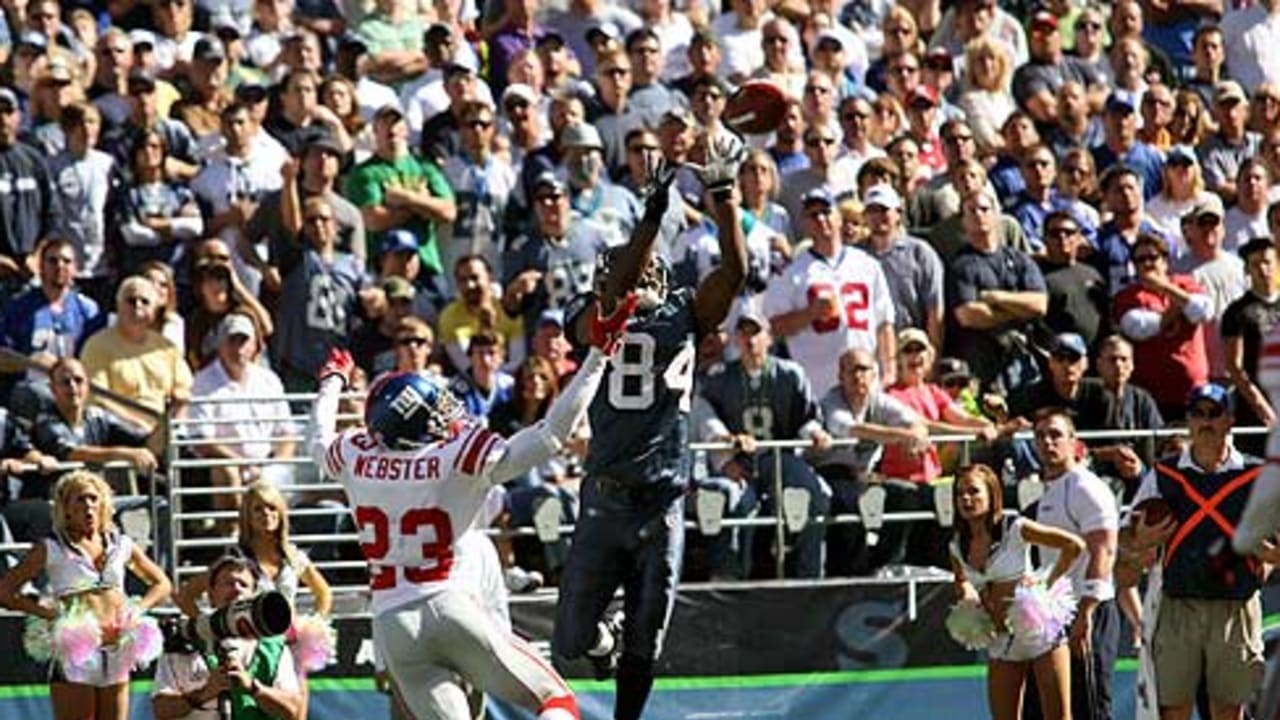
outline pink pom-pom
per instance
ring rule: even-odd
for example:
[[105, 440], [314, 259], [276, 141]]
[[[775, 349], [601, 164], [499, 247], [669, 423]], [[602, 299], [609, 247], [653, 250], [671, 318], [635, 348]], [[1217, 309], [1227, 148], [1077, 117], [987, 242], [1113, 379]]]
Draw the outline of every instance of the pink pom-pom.
[[68, 678], [74, 680], [72, 676], [76, 671], [90, 672], [101, 663], [99, 652], [102, 640], [102, 631], [94, 615], [88, 612], [74, 612], [60, 618], [54, 625], [51, 647], [53, 656], [61, 662], [68, 674]]
[[1060, 578], [1051, 589], [1039, 583], [1031, 586], [1020, 586], [1016, 589], [1008, 616], [1008, 624], [1011, 632], [1018, 640], [1031, 645], [1053, 644], [1059, 642], [1075, 616], [1075, 602], [1072, 596], [1070, 583], [1064, 578]]
[[161, 654], [163, 647], [163, 635], [156, 619], [147, 615], [138, 615], [131, 618], [121, 642], [125, 660], [130, 667], [142, 669], [154, 662]]
[[313, 614], [297, 617], [290, 631], [292, 650], [296, 665], [304, 672], [316, 672], [336, 662], [337, 650], [337, 641], [336, 632], [327, 619]]

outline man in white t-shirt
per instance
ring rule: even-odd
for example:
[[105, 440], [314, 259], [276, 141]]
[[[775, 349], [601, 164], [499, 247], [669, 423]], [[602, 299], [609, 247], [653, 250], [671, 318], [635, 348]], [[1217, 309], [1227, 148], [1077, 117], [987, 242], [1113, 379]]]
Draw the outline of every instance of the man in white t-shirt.
[[[219, 717], [218, 698], [221, 693], [230, 693], [234, 718], [238, 707], [259, 710], [268, 716], [284, 720], [294, 718], [303, 700], [297, 671], [282, 635], [258, 640], [237, 638], [222, 641], [221, 659], [215, 664], [208, 653], [172, 651], [167, 647], [158, 664], [152, 694], [152, 710], [156, 720], [215, 720]], [[254, 596], [257, 590], [256, 575], [250, 561], [236, 556], [226, 556], [210, 568], [208, 596], [213, 609], [224, 609], [237, 600]]]
[[879, 263], [865, 251], [844, 245], [840, 233], [840, 217], [831, 194], [825, 188], [817, 188], [804, 195], [802, 203], [805, 225], [813, 242], [810, 250], [797, 256], [782, 275], [771, 279], [765, 295], [764, 307], [774, 334], [785, 338], [792, 358], [804, 366], [809, 374], [815, 395], [820, 397], [837, 384], [836, 365], [832, 360], [850, 349], [861, 349], [875, 354], [885, 386], [892, 384], [896, 366], [895, 311], [887, 280]]
[[[216, 358], [197, 373], [193, 381], [191, 410], [192, 428], [199, 437], [218, 442], [196, 446], [195, 450], [203, 457], [217, 459], [240, 458], [255, 460], [292, 458], [295, 454], [296, 442], [272, 440], [295, 435], [296, 427], [287, 419], [291, 414], [288, 403], [278, 399], [285, 394], [282, 382], [272, 370], [258, 363], [261, 347], [260, 334], [255, 323], [247, 314], [233, 313], [226, 316], [218, 326]], [[264, 477], [277, 486], [291, 484], [293, 466], [286, 464], [218, 467], [212, 469], [212, 482], [219, 487], [239, 487]], [[215, 508], [236, 509], [239, 503], [239, 494], [226, 493], [214, 496]]]
[[[1073, 532], [1085, 540], [1088, 552], [1077, 561], [1068, 574], [1079, 604], [1069, 637], [1072, 658], [1071, 681], [1072, 717], [1096, 720], [1112, 720], [1112, 677], [1119, 646], [1120, 620], [1112, 577], [1117, 548], [1119, 509], [1117, 499], [1108, 486], [1080, 461], [1081, 446], [1074, 424], [1065, 411], [1054, 409], [1037, 418], [1034, 430], [1037, 450], [1043, 467], [1046, 488], [1035, 509], [1036, 520], [1043, 524]], [[1042, 547], [1040, 561], [1044, 568], [1056, 562], [1057, 551]], [[1029, 713], [1023, 717], [1039, 717], [1039, 713]]]

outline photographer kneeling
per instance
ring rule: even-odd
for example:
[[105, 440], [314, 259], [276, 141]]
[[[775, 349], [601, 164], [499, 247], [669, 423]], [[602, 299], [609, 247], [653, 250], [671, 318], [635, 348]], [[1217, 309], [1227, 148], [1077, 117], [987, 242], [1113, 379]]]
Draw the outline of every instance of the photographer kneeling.
[[[152, 697], [153, 711], [157, 720], [214, 720], [219, 718], [219, 695], [229, 693], [231, 715], [223, 720], [257, 720], [261, 718], [293, 719], [297, 714], [302, 698], [297, 672], [283, 636], [260, 638], [228, 638], [205, 650], [167, 634], [165, 652], [158, 664]], [[256, 577], [248, 560], [228, 555], [217, 561], [209, 571], [209, 599], [214, 611], [224, 610], [237, 600], [253, 597], [257, 590]]]

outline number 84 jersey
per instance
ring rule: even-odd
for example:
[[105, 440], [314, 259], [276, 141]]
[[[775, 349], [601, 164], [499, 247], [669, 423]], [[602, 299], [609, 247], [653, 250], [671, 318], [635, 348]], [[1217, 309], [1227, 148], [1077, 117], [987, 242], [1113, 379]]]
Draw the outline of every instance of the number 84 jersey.
[[895, 322], [894, 301], [879, 261], [861, 249], [842, 246], [834, 257], [827, 257], [811, 249], [795, 258], [782, 275], [771, 280], [765, 296], [764, 312], [771, 317], [803, 309], [824, 296], [831, 304], [831, 312], [812, 321], [808, 327], [786, 339], [791, 359], [803, 366], [809, 376], [814, 393], [819, 397], [838, 383], [838, 357], [850, 348], [874, 352], [877, 345], [876, 331], [882, 324]]
[[452, 570], [458, 559], [455, 541], [473, 525], [484, 504], [494, 463], [505, 454], [505, 442], [498, 434], [471, 425], [450, 439], [408, 451], [387, 450], [363, 429], [345, 431], [332, 441], [325, 456], [324, 472], [344, 485], [356, 524], [361, 550], [368, 561], [372, 596], [371, 610], [375, 615], [441, 591], [451, 580]]
[[[607, 476], [626, 483], [682, 486], [687, 478], [685, 445], [696, 357], [697, 321], [694, 310], [692, 289], [683, 288], [670, 291], [664, 303], [651, 310], [640, 310], [630, 319], [622, 344], [609, 363], [600, 387], [589, 408], [592, 438], [585, 466], [587, 476]], [[574, 302], [577, 308], [591, 311], [590, 303]]]

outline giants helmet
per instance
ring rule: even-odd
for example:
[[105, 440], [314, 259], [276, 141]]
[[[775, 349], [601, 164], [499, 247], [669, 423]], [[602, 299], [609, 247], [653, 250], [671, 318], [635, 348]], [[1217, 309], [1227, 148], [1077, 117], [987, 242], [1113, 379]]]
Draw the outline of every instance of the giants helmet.
[[391, 374], [380, 380], [369, 390], [365, 413], [365, 422], [370, 434], [386, 448], [394, 450], [409, 450], [450, 437], [467, 418], [464, 407], [440, 379], [422, 372], [401, 372]]
[[[651, 255], [638, 280], [635, 291], [639, 299], [638, 307], [643, 310], [651, 310], [661, 305], [666, 299], [670, 289], [672, 272], [670, 265], [666, 258], [655, 250]], [[601, 254], [595, 271], [594, 285], [597, 296], [604, 297], [605, 280], [617, 265], [621, 247], [611, 247]]]

